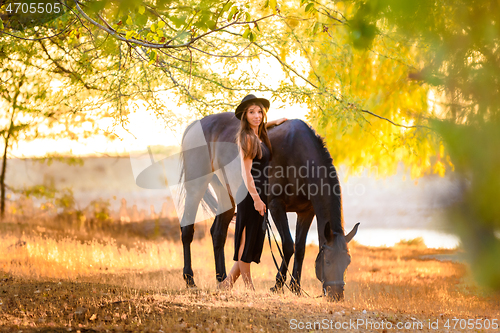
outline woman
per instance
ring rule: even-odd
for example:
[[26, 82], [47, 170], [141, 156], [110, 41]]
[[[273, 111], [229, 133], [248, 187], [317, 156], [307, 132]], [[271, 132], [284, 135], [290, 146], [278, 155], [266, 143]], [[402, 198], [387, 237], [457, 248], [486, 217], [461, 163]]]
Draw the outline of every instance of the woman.
[[266, 123], [270, 102], [262, 98], [258, 98], [253, 95], [247, 95], [235, 111], [235, 116], [241, 121], [239, 130], [236, 138], [240, 150], [240, 154], [244, 184], [239, 189], [236, 197], [240, 197], [241, 191], [248, 191], [244, 200], [237, 205], [237, 211], [235, 237], [235, 253], [233, 258], [235, 262], [227, 278], [220, 284], [219, 289], [230, 289], [241, 274], [247, 288], [255, 291], [250, 272], [250, 263], [255, 262], [259, 264], [263, 246], [265, 233], [262, 227], [266, 210], [267, 198], [268, 175], [264, 174], [272, 156], [272, 148], [267, 133], [266, 127], [281, 124], [286, 118]]

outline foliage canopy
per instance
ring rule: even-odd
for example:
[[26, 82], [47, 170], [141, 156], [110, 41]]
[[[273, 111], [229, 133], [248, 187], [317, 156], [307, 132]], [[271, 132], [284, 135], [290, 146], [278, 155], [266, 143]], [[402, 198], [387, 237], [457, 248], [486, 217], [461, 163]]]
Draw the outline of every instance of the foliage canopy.
[[[308, 0], [281, 2], [275, 0], [238, 2], [217, 0], [200, 1], [186, 0], [176, 1], [164, 0], [88, 1], [68, 0], [64, 14], [42, 25], [15, 32], [8, 16], [2, 15], [2, 33], [24, 38], [53, 36], [50, 41], [65, 54], [68, 64], [79, 64], [77, 71], [61, 71], [74, 83], [100, 86], [102, 97], [113, 104], [115, 118], [126, 121], [125, 101], [134, 98], [146, 99], [168, 123], [176, 120], [175, 114], [158, 101], [158, 90], [171, 92], [202, 115], [231, 110], [245, 94], [254, 92], [285, 103], [301, 103], [309, 108], [309, 119], [325, 137], [336, 164], [346, 164], [350, 167], [376, 167], [379, 175], [393, 172], [401, 160], [410, 167], [413, 178], [433, 172], [443, 175], [445, 170], [455, 168], [464, 177], [464, 204], [456, 212], [455, 224], [463, 229], [463, 240], [478, 265], [475, 270], [479, 279], [500, 290], [500, 266], [488, 265], [500, 251], [499, 239], [493, 235], [500, 227], [500, 213], [494, 200], [499, 197], [500, 185], [498, 148], [500, 119], [500, 10], [498, 1], [433, 0], [413, 1], [383, 0], [346, 1]], [[267, 62], [280, 71], [273, 82], [259, 71], [259, 63]], [[13, 41], [3, 38], [2, 43]]]

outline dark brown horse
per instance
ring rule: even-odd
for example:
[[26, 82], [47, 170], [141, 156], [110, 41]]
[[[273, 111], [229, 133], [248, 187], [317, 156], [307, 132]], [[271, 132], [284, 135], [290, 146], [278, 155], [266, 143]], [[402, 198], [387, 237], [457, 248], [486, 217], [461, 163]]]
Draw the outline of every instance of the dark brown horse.
[[[272, 290], [277, 291], [282, 289], [286, 280], [286, 272], [291, 256], [295, 253], [291, 285], [292, 289], [299, 294], [302, 267], [306, 244], [306, 238], [314, 216], [317, 217], [319, 250], [316, 266], [317, 277], [322, 282], [325, 295], [335, 299], [343, 298], [345, 271], [350, 262], [347, 244], [357, 232], [358, 223], [348, 235], [344, 234], [341, 192], [338, 176], [330, 155], [323, 141], [310, 126], [295, 118], [267, 131], [274, 151], [269, 171], [270, 186], [268, 196], [268, 206], [282, 241], [284, 257], [276, 277], [276, 283]], [[234, 214], [236, 203], [243, 198], [235, 198], [233, 194], [242, 183], [240, 161], [235, 139], [239, 124], [233, 113], [222, 113], [208, 116], [189, 125], [184, 134], [182, 143], [183, 183], [185, 191], [185, 204], [184, 213], [181, 219], [181, 228], [184, 253], [184, 265], [183, 276], [189, 288], [195, 286], [191, 261], [190, 245], [193, 239], [194, 223], [200, 202], [211, 208], [216, 215], [211, 230], [215, 258], [217, 282], [221, 282], [226, 276], [224, 249], [229, 224]], [[290, 231], [286, 212], [297, 212], [295, 246]], [[217, 198], [216, 200], [208, 189], [210, 183]]]

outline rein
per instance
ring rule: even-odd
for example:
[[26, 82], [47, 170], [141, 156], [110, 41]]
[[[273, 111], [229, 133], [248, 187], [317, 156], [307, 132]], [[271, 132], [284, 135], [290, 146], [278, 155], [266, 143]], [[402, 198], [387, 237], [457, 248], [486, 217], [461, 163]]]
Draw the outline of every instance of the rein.
[[[274, 239], [276, 246], [277, 247], [283, 263], [285, 264], [286, 270], [292, 281], [293, 277], [289, 271], [282, 251], [278, 243], [275, 235], [270, 224], [268, 217], [268, 211], [266, 210], [264, 218], [263, 230], [264, 228], [267, 230], [268, 240], [272, 257], [275, 265], [278, 271], [280, 271], [280, 268], [275, 257], [272, 248], [271, 237], [271, 233]], [[323, 244], [318, 255], [322, 255], [322, 263], [323, 265], [321, 282], [323, 283], [323, 291], [324, 295], [317, 296], [316, 298], [322, 297], [327, 294], [325, 287], [334, 286], [345, 286], [345, 282], [342, 280], [325, 281], [324, 272], [324, 265], [325, 267], [324, 258], [324, 249], [335, 251], [333, 247]], [[300, 285], [300, 291], [304, 293], [308, 297], [312, 297], [303, 289]], [[289, 284], [283, 283], [291, 292], [293, 292], [288, 285]]]
[[[271, 233], [274, 239], [276, 246], [277, 247], [283, 263], [285, 264], [286, 272], [290, 277], [291, 281], [293, 280], [293, 276], [292, 275], [289, 271], [282, 251], [278, 243], [275, 235], [270, 224], [268, 217], [268, 212], [267, 208], [264, 217], [264, 219], [263, 230], [265, 225], [265, 227], [267, 231], [268, 239], [269, 244], [272, 257], [275, 265], [279, 273], [280, 269], [280, 268], [277, 262], [272, 249], [271, 237]], [[312, 297], [303, 289], [301, 285], [300, 287], [300, 291], [304, 293], [307, 297]], [[283, 283], [291, 292], [293, 292], [288, 285], [289, 284]], [[317, 296], [320, 297], [322, 296]]]

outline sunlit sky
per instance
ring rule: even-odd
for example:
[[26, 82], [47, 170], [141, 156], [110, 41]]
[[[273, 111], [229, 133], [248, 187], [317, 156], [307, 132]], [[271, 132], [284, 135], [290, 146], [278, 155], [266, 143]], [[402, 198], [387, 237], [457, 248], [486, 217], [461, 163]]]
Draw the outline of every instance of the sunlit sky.
[[[180, 145], [184, 125], [173, 129], [165, 128], [165, 124], [156, 118], [156, 116], [144, 108], [138, 111], [131, 113], [129, 117], [130, 122], [125, 129], [117, 126], [114, 132], [119, 138], [111, 141], [102, 136], [100, 136], [79, 141], [67, 139], [53, 140], [38, 140], [30, 142], [20, 142], [18, 146], [14, 148], [12, 153], [16, 157], [26, 157], [43, 156], [49, 153], [69, 153], [80, 156], [95, 155], [99, 156], [104, 155], [121, 155], [126, 154], [132, 151], [141, 151], [147, 149], [148, 146], [161, 145], [165, 146]], [[268, 120], [277, 119], [283, 117], [290, 119], [295, 118], [299, 118], [304, 120], [307, 113], [307, 109], [299, 105], [295, 105], [276, 109], [277, 103], [273, 103], [272, 108], [268, 116]], [[105, 124], [100, 124], [100, 128], [107, 129], [111, 124], [107, 123]], [[185, 112], [182, 108], [178, 108], [180, 113]]]
[[[168, 128], [163, 120], [160, 120], [140, 102], [135, 105], [135, 110], [128, 116], [129, 123], [124, 126], [112, 126], [112, 120], [99, 122], [99, 128], [107, 131], [111, 131], [119, 138], [111, 141], [101, 136], [78, 140], [63, 139], [55, 140], [41, 139], [30, 142], [21, 142], [12, 149], [12, 157], [22, 158], [29, 157], [39, 157], [54, 153], [81, 156], [87, 156], [126, 155], [131, 152], [144, 151], [150, 146], [160, 145], [165, 146], [179, 145], [184, 129], [188, 123], [197, 119], [187, 107], [179, 106], [170, 96], [164, 96], [161, 101], [172, 110], [177, 110], [176, 115], [187, 120], [182, 125], [172, 128]], [[268, 116], [268, 121], [284, 117], [289, 119], [296, 118], [305, 120], [309, 109], [304, 105], [287, 105], [279, 101], [272, 100], [270, 94], [253, 93], [259, 97], [271, 99], [271, 106]], [[264, 78], [267, 86], [278, 87], [284, 76], [278, 63], [271, 59], [262, 58], [253, 62], [258, 68], [260, 78]], [[307, 66], [304, 60], [296, 56], [293, 62], [302, 73], [307, 75]], [[215, 72], [221, 65], [214, 64]], [[231, 102], [237, 104], [238, 100]]]

